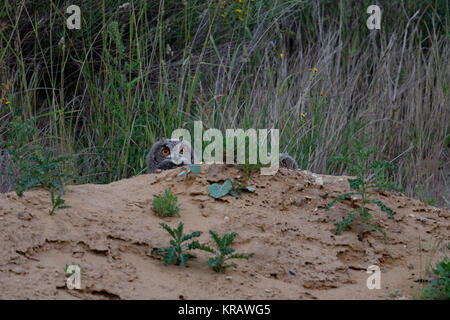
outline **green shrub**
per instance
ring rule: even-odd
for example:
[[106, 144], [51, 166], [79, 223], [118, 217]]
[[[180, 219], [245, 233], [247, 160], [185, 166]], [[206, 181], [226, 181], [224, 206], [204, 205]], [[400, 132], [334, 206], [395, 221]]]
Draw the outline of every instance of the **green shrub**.
[[165, 189], [165, 194], [163, 195], [159, 195], [153, 199], [153, 207], [156, 214], [157, 215], [161, 217], [168, 217], [175, 216], [175, 215], [179, 216], [178, 198], [171, 193], [171, 189], [169, 188], [170, 189]]
[[436, 269], [432, 270], [436, 277], [436, 278], [431, 280], [430, 284], [425, 288], [424, 293], [424, 299], [441, 300], [450, 300], [450, 260], [447, 256], [444, 259], [436, 263]]

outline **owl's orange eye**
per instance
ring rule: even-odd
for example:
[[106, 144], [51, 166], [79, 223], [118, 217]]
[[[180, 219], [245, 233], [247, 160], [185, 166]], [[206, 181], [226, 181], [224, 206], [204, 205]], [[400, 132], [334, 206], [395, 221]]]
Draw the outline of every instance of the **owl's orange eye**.
[[161, 154], [165, 156], [169, 155], [170, 151], [166, 146], [165, 149], [164, 147], [161, 151]]
[[184, 154], [185, 152], [184, 148], [180, 148], [182, 149], [178, 152], [181, 154]]
[[287, 168], [287, 165], [285, 161], [284, 160], [280, 162], [280, 167], [285, 168]]

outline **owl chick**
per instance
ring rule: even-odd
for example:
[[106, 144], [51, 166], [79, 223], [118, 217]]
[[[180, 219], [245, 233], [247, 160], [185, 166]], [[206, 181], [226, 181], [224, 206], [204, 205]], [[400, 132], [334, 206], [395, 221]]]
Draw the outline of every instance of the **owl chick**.
[[192, 151], [190, 143], [184, 140], [172, 139], [161, 139], [154, 144], [147, 155], [146, 159], [147, 169], [147, 173], [154, 173], [157, 169], [164, 170], [172, 169], [178, 167], [193, 163], [194, 161], [194, 155]]
[[295, 159], [286, 153], [281, 153], [279, 157], [280, 161], [279, 165], [281, 169], [282, 168], [294, 170], [297, 170], [298, 168], [297, 164]]

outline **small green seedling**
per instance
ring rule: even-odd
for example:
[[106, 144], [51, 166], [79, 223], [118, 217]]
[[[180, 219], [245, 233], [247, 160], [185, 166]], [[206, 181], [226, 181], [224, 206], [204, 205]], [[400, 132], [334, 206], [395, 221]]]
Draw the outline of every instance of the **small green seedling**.
[[179, 173], [178, 175], [179, 177], [182, 176], [187, 175], [191, 173], [195, 175], [197, 175], [201, 173], [201, 166], [197, 164], [190, 164], [188, 170], [185, 170]]
[[64, 205], [65, 201], [66, 200], [62, 199], [60, 195], [59, 195], [55, 198], [54, 190], [52, 188], [50, 191], [52, 205], [52, 209], [50, 210], [49, 211], [49, 215], [53, 215], [55, 212], [56, 211], [64, 209], [71, 208], [71, 206]]
[[179, 216], [178, 198], [172, 194], [171, 188], [165, 189], [165, 195], [159, 195], [153, 199], [153, 207], [154, 211], [158, 216], [163, 217]]
[[233, 259], [249, 259], [254, 256], [254, 252], [247, 255], [234, 253], [235, 249], [229, 247], [237, 235], [237, 233], [233, 232], [229, 234], [225, 234], [223, 237], [219, 237], [218, 234], [211, 230], [209, 232], [213, 239], [219, 251], [213, 249], [205, 244], [201, 244], [195, 243], [191, 246], [195, 249], [198, 249], [206, 251], [213, 254], [215, 257], [208, 259], [208, 265], [213, 268], [213, 270], [219, 273], [224, 273], [227, 268], [231, 267], [235, 268], [238, 266], [234, 263], [226, 264], [227, 261]]
[[170, 247], [162, 248], [155, 249], [151, 254], [164, 253], [164, 261], [165, 267], [172, 263], [174, 263], [180, 266], [185, 266], [189, 259], [195, 258], [195, 256], [191, 254], [183, 252], [186, 249], [190, 250], [201, 245], [196, 241], [193, 241], [189, 243], [184, 243], [187, 241], [200, 236], [201, 233], [198, 231], [193, 232], [187, 235], [183, 235], [183, 224], [184, 223], [180, 222], [177, 228], [173, 230], [169, 225], [162, 223], [159, 224], [171, 235], [172, 239], [170, 241]]
[[246, 178], [250, 179], [251, 178], [255, 175], [254, 174], [261, 170], [261, 168], [268, 167], [270, 166], [268, 164], [264, 165], [259, 162], [259, 158], [257, 164], [248, 164], [250, 163], [241, 164], [239, 167], [244, 174]]
[[241, 196], [239, 191], [244, 191], [255, 192], [255, 189], [249, 186], [234, 179], [230, 178], [225, 181], [223, 185], [222, 185], [215, 183], [211, 185], [208, 188], [209, 195], [216, 199], [218, 199], [228, 194], [229, 194], [237, 198]]
[[350, 214], [341, 221], [336, 223], [337, 227], [335, 234], [339, 235], [342, 230], [351, 226], [353, 221], [359, 217], [362, 221], [358, 238], [362, 239], [364, 226], [369, 229], [376, 229], [386, 237], [386, 233], [378, 226], [369, 222], [372, 217], [365, 204], [372, 203], [378, 206], [382, 211], [386, 212], [390, 219], [394, 220], [394, 212], [380, 201], [370, 198], [368, 192], [370, 189], [383, 190], [398, 190], [394, 183], [387, 177], [386, 170], [395, 168], [390, 162], [384, 161], [375, 161], [369, 164], [369, 158], [371, 154], [375, 152], [375, 148], [366, 148], [364, 144], [355, 139], [354, 142], [354, 149], [349, 156], [339, 156], [333, 160], [338, 161], [348, 164], [350, 173], [356, 175], [356, 179], [348, 179], [351, 191], [340, 195], [325, 207], [327, 211], [337, 202], [355, 196], [361, 197], [361, 206], [349, 212]]

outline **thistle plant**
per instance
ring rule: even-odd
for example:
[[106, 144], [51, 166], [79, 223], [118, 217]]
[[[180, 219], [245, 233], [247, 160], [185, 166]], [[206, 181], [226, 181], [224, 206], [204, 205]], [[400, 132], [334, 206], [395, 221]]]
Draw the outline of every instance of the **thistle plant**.
[[386, 171], [395, 168], [389, 161], [376, 161], [369, 163], [369, 158], [375, 151], [375, 147], [367, 148], [365, 141], [361, 141], [354, 139], [353, 145], [353, 149], [348, 156], [341, 155], [333, 160], [347, 164], [350, 174], [357, 176], [353, 179], [348, 179], [351, 191], [340, 195], [325, 207], [327, 211], [337, 202], [352, 197], [357, 196], [361, 198], [361, 203], [359, 207], [349, 212], [348, 216], [336, 223], [337, 227], [335, 234], [339, 235], [343, 229], [351, 227], [353, 221], [359, 218], [361, 221], [359, 233], [359, 238], [362, 239], [364, 228], [371, 229], [376, 229], [386, 236], [385, 232], [378, 225], [369, 222], [372, 217], [366, 205], [372, 203], [378, 206], [382, 211], [386, 212], [390, 219], [394, 220], [394, 212], [381, 201], [376, 199], [372, 199], [369, 194], [369, 190], [398, 190], [398, 188], [392, 180], [388, 176]]
[[200, 236], [201, 233], [198, 231], [193, 232], [187, 235], [183, 235], [183, 229], [184, 227], [182, 222], [180, 222], [177, 228], [172, 229], [171, 227], [163, 223], [159, 224], [170, 234], [172, 238], [170, 241], [170, 247], [160, 248], [154, 250], [152, 254], [164, 253], [164, 261], [165, 267], [172, 263], [174, 263], [180, 266], [185, 266], [189, 259], [195, 258], [195, 256], [189, 253], [183, 252], [187, 249], [189, 250], [196, 247], [199, 247], [200, 245], [197, 241], [193, 241], [189, 243], [184, 243], [187, 241]]
[[237, 235], [237, 233], [233, 232], [229, 234], [225, 234], [222, 238], [216, 233], [211, 230], [209, 232], [216, 244], [218, 251], [215, 250], [205, 244], [193, 243], [191, 248], [203, 250], [213, 254], [214, 256], [207, 261], [208, 265], [213, 268], [213, 270], [219, 273], [224, 273], [227, 268], [231, 267], [235, 268], [238, 266], [234, 263], [227, 264], [226, 261], [233, 259], [249, 259], [254, 256], [254, 253], [246, 254], [242, 254], [234, 253], [235, 249], [229, 247]]
[[34, 137], [37, 133], [30, 123], [30, 120], [24, 122], [19, 118], [15, 118], [9, 125], [9, 130], [8, 139], [1, 145], [9, 152], [11, 165], [7, 169], [10, 175], [16, 177], [14, 181], [14, 188], [18, 196], [22, 196], [24, 192], [34, 187], [41, 187], [59, 190], [60, 194], [64, 194], [64, 182], [73, 176], [70, 174], [65, 174], [63, 171], [64, 162], [68, 159], [68, 156], [54, 156], [54, 150], [49, 148], [45, 148], [33, 142]]
[[54, 191], [52, 188], [50, 191], [51, 198], [52, 208], [53, 209], [49, 210], [49, 215], [53, 215], [55, 212], [56, 211], [64, 209], [71, 208], [71, 206], [65, 205], [64, 206], [65, 201], [64, 198], [63, 200], [59, 194], [56, 198], [54, 192]]

